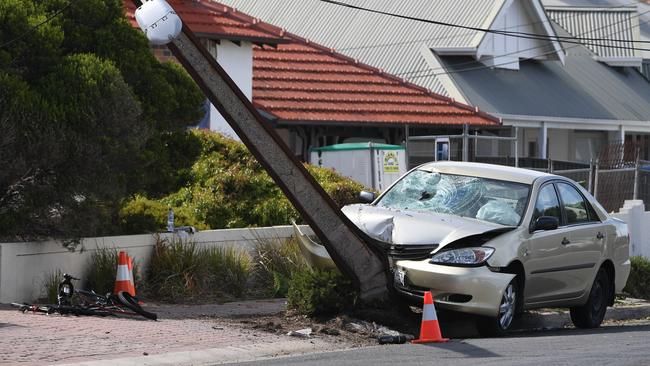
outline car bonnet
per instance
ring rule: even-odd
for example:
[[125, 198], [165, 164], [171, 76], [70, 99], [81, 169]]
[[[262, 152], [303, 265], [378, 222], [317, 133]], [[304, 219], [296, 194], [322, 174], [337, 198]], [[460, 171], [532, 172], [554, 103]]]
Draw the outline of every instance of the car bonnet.
[[399, 210], [362, 204], [344, 206], [342, 210], [344, 214], [364, 232], [375, 239], [388, 243], [406, 245], [429, 245], [436, 244], [441, 247], [460, 239], [470, 236], [477, 235], [496, 230], [501, 230], [508, 227], [497, 224], [453, 215], [407, 210]]

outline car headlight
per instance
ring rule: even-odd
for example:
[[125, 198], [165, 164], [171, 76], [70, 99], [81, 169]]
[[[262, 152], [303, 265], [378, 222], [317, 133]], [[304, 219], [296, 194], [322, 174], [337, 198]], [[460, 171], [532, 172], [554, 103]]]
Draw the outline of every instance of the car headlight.
[[479, 265], [483, 263], [494, 253], [495, 249], [490, 247], [474, 247], [470, 248], [466, 248], [450, 250], [438, 253], [431, 258], [430, 263], [434, 264]]

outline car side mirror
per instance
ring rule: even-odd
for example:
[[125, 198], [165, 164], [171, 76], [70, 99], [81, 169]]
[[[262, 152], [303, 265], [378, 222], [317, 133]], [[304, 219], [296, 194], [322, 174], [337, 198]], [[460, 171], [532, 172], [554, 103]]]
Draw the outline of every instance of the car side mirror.
[[531, 232], [542, 230], [546, 231], [551, 230], [556, 230], [559, 226], [559, 221], [556, 217], [550, 216], [542, 216], [537, 219], [531, 229]]
[[361, 191], [359, 195], [359, 200], [363, 203], [371, 203], [375, 200], [376, 196], [375, 193], [366, 191]]

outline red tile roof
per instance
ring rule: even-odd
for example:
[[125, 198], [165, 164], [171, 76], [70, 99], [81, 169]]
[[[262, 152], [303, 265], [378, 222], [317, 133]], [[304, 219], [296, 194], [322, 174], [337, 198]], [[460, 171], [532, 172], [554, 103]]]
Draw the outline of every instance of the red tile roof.
[[[237, 41], [248, 41], [266, 44], [276, 44], [284, 40], [277, 28], [262, 22], [257, 19], [237, 11], [230, 7], [206, 0], [167, 0], [186, 25], [199, 37], [215, 39], [225, 39]], [[138, 28], [134, 15], [136, 8], [132, 0], [123, 0], [128, 18], [134, 27]]]
[[364, 124], [461, 125], [499, 125], [500, 121], [496, 118], [467, 105], [461, 104], [395, 77], [294, 35], [287, 33], [283, 35], [290, 39], [290, 43], [271, 47], [254, 47], [253, 102], [259, 108], [271, 114], [283, 123]]
[[[253, 102], [255, 106], [267, 112], [283, 124], [315, 123], [344, 125], [373, 124], [454, 125], [500, 125], [499, 119], [476, 109], [435, 93], [347, 57], [237, 11], [230, 7], [208, 0], [168, 0], [182, 20], [200, 37], [251, 41], [259, 45], [254, 47], [253, 78]], [[124, 0], [128, 16], [132, 24], [137, 27], [133, 15], [135, 8], [131, 0]]]

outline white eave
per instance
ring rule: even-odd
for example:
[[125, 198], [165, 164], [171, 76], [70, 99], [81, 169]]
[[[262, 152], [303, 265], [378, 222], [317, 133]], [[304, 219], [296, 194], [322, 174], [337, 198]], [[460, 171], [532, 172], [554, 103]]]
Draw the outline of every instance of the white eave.
[[434, 47], [433, 50], [438, 54], [444, 56], [476, 56], [477, 48], [473, 47], [462, 47], [464, 48], [456, 47]]
[[[551, 24], [551, 21], [539, 0], [533, 0], [532, 4], [542, 20], [542, 24], [548, 35], [553, 37], [557, 37], [557, 35]], [[565, 54], [563, 49], [559, 41], [556, 39], [551, 41], [552, 44], [562, 64], [565, 65]]]

